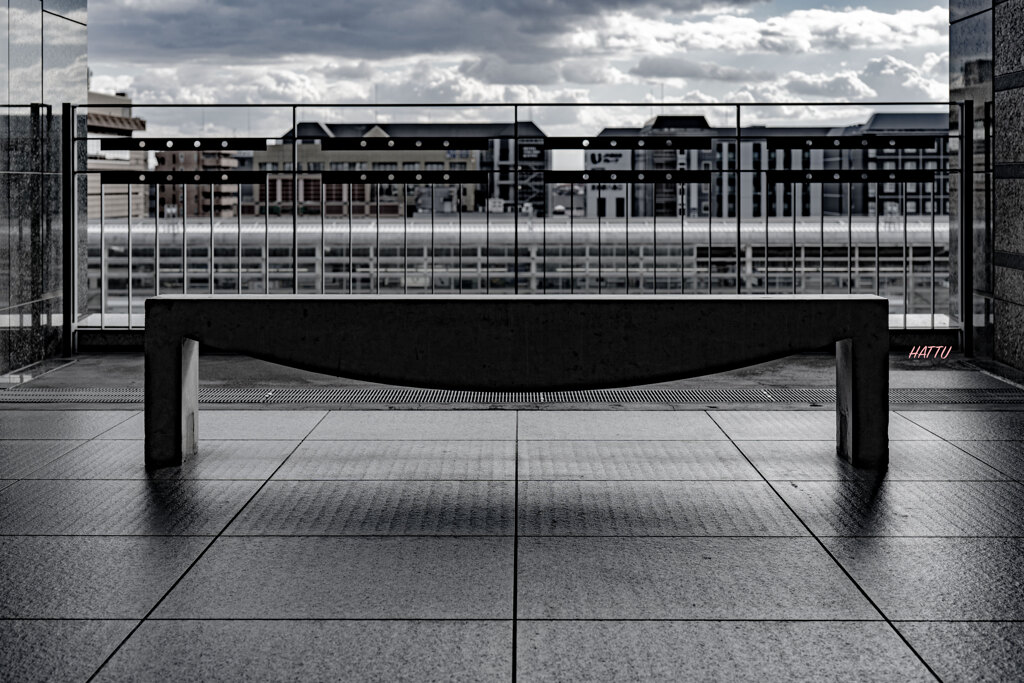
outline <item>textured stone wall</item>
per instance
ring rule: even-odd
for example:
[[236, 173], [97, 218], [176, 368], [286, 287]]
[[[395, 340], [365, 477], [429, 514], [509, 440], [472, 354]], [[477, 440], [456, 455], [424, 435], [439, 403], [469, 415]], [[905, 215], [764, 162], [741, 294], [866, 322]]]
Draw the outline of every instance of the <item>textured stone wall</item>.
[[994, 355], [996, 359], [1024, 370], [1024, 0], [1008, 0], [995, 3], [993, 10], [994, 116], [994, 207], [993, 246], [995, 327], [994, 336]]

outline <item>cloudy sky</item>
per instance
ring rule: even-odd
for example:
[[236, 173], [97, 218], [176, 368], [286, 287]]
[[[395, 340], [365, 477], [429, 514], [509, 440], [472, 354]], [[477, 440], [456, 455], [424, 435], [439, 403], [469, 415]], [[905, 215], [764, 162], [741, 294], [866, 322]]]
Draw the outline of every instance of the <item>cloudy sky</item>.
[[[948, 9], [930, 0], [870, 1], [853, 6], [814, 6], [803, 0], [737, 0], [714, 5], [691, 0], [393, 0], [389, 2], [237, 0], [89, 0], [88, 35], [92, 90], [129, 92], [136, 102], [238, 103], [609, 102], [647, 103], [647, 107], [611, 111], [594, 108], [528, 111], [550, 133], [567, 133], [573, 126], [638, 125], [644, 114], [661, 111], [662, 102], [905, 101], [940, 101], [948, 98]], [[333, 119], [366, 119], [365, 112], [316, 112]], [[232, 118], [230, 128], [259, 126], [249, 113], [246, 125]], [[769, 116], [752, 109], [746, 123]], [[787, 115], [801, 117], [815, 113], [800, 108]], [[482, 115], [468, 110], [457, 115], [469, 118]], [[860, 110], [846, 110], [838, 116], [857, 116]]]

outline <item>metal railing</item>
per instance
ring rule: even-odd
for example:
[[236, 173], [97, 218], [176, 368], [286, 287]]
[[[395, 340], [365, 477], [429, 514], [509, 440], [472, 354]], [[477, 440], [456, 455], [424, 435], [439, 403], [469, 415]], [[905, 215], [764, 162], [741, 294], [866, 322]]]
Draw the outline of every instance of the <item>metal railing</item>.
[[[850, 133], [782, 131], [740, 127], [744, 107], [835, 106], [836, 102], [792, 105], [672, 105], [734, 110], [733, 127], [567, 137], [538, 135], [532, 122], [521, 119], [522, 109], [564, 105], [454, 105], [429, 108], [505, 111], [492, 126], [507, 130], [482, 136], [457, 134], [459, 128], [425, 128], [411, 135], [327, 136], [306, 131], [298, 113], [307, 105], [289, 105], [291, 130], [277, 137], [88, 137], [72, 130], [76, 107], [65, 106], [63, 143], [69, 151], [97, 140], [101, 150], [197, 155], [195, 170], [98, 170], [76, 166], [76, 154], [64, 154], [66, 236], [85, 235], [86, 245], [65, 244], [65, 268], [84, 275], [84, 302], [67, 323], [78, 328], [129, 329], [144, 326], [144, 299], [161, 293], [518, 293], [654, 294], [659, 293], [875, 293], [889, 298], [892, 328], [958, 328], [950, 285], [970, 260], [959, 257], [960, 272], [950, 273], [949, 185], [952, 176], [971, 177], [970, 106], [959, 105], [960, 130]], [[626, 168], [552, 169], [554, 154], [625, 154]], [[68, 202], [87, 177], [98, 183], [98, 211], [80, 233]], [[267, 166], [241, 169], [218, 166], [228, 153], [249, 152]], [[110, 188], [120, 189], [127, 215], [110, 217]], [[951, 226], [961, 245], [970, 244], [969, 227]], [[148, 203], [143, 215], [133, 215], [140, 198]]]

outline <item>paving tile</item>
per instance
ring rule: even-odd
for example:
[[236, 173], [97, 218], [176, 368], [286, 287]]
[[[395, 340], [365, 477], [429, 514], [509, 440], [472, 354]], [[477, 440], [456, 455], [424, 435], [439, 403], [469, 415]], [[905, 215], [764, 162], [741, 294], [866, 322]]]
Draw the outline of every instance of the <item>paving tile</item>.
[[760, 480], [760, 476], [729, 441], [522, 441], [519, 445], [519, 477], [524, 480]]
[[[794, 480], [872, 480], [878, 477], [875, 472], [854, 467], [836, 455], [836, 443], [834, 439], [819, 441], [737, 441], [736, 444], [766, 478], [773, 481]], [[888, 481], [909, 480], [961, 481], [974, 480], [1001, 480], [1007, 477], [949, 443], [941, 441], [889, 441], [890, 458], [889, 466], [883, 477]]]
[[209, 538], [185, 537], [22, 537], [0, 536], [0, 618], [32, 618], [141, 619], [172, 585], [209, 542]]
[[512, 538], [345, 538], [341, 537], [269, 538], [221, 537], [166, 599], [154, 615], [158, 618], [280, 618], [510, 619], [512, 614]]
[[915, 370], [901, 370], [890, 368], [889, 373], [889, 384], [891, 388], [977, 389], [990, 389], [1005, 390], [1013, 388], [1003, 380], [971, 370], [945, 370], [934, 367], [925, 367]]
[[523, 538], [519, 542], [518, 610], [520, 619], [876, 619], [880, 617], [814, 540], [799, 538]]
[[[200, 409], [197, 432], [200, 440], [300, 440], [306, 437], [317, 423], [324, 417], [326, 411], [272, 410], [226, 410]], [[101, 436], [102, 439], [130, 440], [145, 439], [144, 415], [141, 413]]]
[[1018, 622], [900, 622], [895, 625], [943, 680], [1012, 681], [1024, 681], [1024, 623]]
[[776, 487], [792, 508], [817, 536], [1024, 536], [1024, 485], [1008, 481], [978, 482], [926, 482], [886, 481], [879, 484], [848, 481], [804, 481], [800, 482], [780, 482]]
[[[708, 411], [710, 415], [733, 440], [775, 440], [790, 441], [813, 440], [835, 440], [836, 428], [836, 413], [832, 410], [806, 411]], [[913, 424], [896, 413], [889, 411], [889, 439], [894, 440], [938, 440], [936, 436]]]
[[1020, 562], [1024, 549], [1024, 539], [934, 538], [909, 538], [875, 537], [871, 538], [824, 538], [824, 543], [889, 618], [899, 620], [1024, 620], [1024, 565]]
[[896, 681], [934, 680], [912, 652], [886, 623], [874, 622], [548, 622], [520, 621], [518, 625], [518, 653], [517, 670], [522, 680], [537, 681], [639, 681], [735, 681], [750, 680], [821, 681], [825, 680]]
[[511, 622], [403, 621], [170, 621], [147, 620], [102, 671], [96, 681], [163, 680], [171, 671], [178, 680], [213, 680], [277, 681], [294, 679], [346, 681], [366, 680], [507, 681], [512, 677]]
[[519, 535], [596, 536], [807, 536], [807, 531], [765, 482], [702, 481], [546, 482], [533, 481], [520, 483]]
[[627, 440], [631, 441], [652, 440], [725, 440], [725, 435], [703, 411], [522, 411], [519, 415], [519, 440]]
[[463, 410], [416, 411], [331, 411], [308, 438], [312, 440], [414, 440], [418, 441], [441, 440], [516, 440], [516, 411]]
[[136, 415], [141, 416], [138, 411], [115, 410], [111, 411], [79, 410], [0, 410], [0, 438], [7, 440], [69, 440], [90, 439], [98, 436]]
[[0, 440], [0, 479], [18, 479], [26, 476], [83, 443], [81, 440]]
[[260, 485], [254, 481], [215, 481], [185, 480], [152, 482], [127, 480], [23, 480], [0, 492], [0, 534], [55, 534], [78, 535], [96, 534], [147, 535], [214, 535], [220, 532]]
[[1024, 412], [1018, 411], [899, 411], [903, 416], [940, 437], [949, 440], [1007, 440], [1024, 441]]
[[136, 624], [137, 620], [0, 620], [0, 641], [3, 645], [1, 680], [11, 681], [87, 680]]
[[1024, 481], [1024, 441], [954, 441], [953, 443], [970, 454], [982, 460], [1001, 472], [1020, 481]]
[[197, 455], [185, 458], [181, 467], [168, 467], [147, 472], [144, 461], [144, 440], [112, 440], [99, 439], [88, 442], [26, 476], [31, 479], [142, 479], [149, 480], [182, 479], [240, 480], [245, 479], [266, 480], [298, 445], [299, 441], [246, 441], [208, 440], [200, 441]]
[[225, 532], [234, 535], [513, 535], [515, 486], [513, 482], [502, 481], [466, 482], [423, 481], [273, 481], [268, 483]]
[[509, 480], [515, 478], [515, 441], [378, 441], [305, 441], [274, 476], [275, 480], [285, 479], [306, 480], [316, 479], [355, 480], [464, 480], [468, 479], [489, 480]]

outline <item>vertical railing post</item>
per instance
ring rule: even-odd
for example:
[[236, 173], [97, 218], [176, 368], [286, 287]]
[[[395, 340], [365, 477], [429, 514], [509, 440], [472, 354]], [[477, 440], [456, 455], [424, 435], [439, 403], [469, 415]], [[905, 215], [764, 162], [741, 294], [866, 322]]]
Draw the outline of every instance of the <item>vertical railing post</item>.
[[128, 329], [133, 329], [133, 321], [132, 317], [133, 307], [133, 252], [132, 229], [132, 196], [133, 186], [130, 182], [127, 186], [127, 273]]
[[75, 184], [74, 109], [71, 103], [65, 102], [62, 106], [61, 148], [62, 222], [62, 294], [63, 298], [62, 333], [62, 354], [67, 356], [74, 352], [74, 323], [77, 319], [77, 302], [75, 298], [75, 217]]
[[514, 179], [513, 196], [515, 205], [514, 210], [514, 293], [519, 294], [519, 248], [518, 217], [520, 209], [519, 200], [519, 171], [520, 167], [519, 148], [519, 128], [518, 105], [514, 105], [513, 149], [510, 150], [513, 161]]
[[215, 285], [215, 187], [213, 183], [210, 184], [210, 232], [209, 255], [209, 282], [210, 294], [216, 294]]
[[[741, 280], [741, 229], [742, 225], [741, 194], [742, 175], [741, 170], [741, 105], [736, 105], [736, 128], [735, 181], [736, 185], [735, 198], [736, 224], [736, 293], [740, 294], [742, 289]], [[728, 208], [728, 203], [726, 198], [726, 215]], [[725, 163], [728, 167], [728, 158]]]
[[158, 182], [155, 186], [154, 223], [154, 296], [159, 296], [160, 294], [160, 229], [159, 221], [161, 185]]
[[959, 249], [962, 337], [961, 341], [964, 355], [970, 357], [974, 355], [973, 340], [973, 233], [974, 215], [973, 166], [974, 102], [968, 99], [962, 103], [960, 134], [961, 174], [960, 211], [960, 240]]
[[299, 142], [297, 126], [297, 105], [292, 105], [292, 178], [292, 217], [293, 221], [292, 252], [293, 286], [293, 293], [298, 295], [299, 287], [298, 280], [299, 276], [298, 263], [298, 202], [299, 198], [298, 177], [298, 146]]

